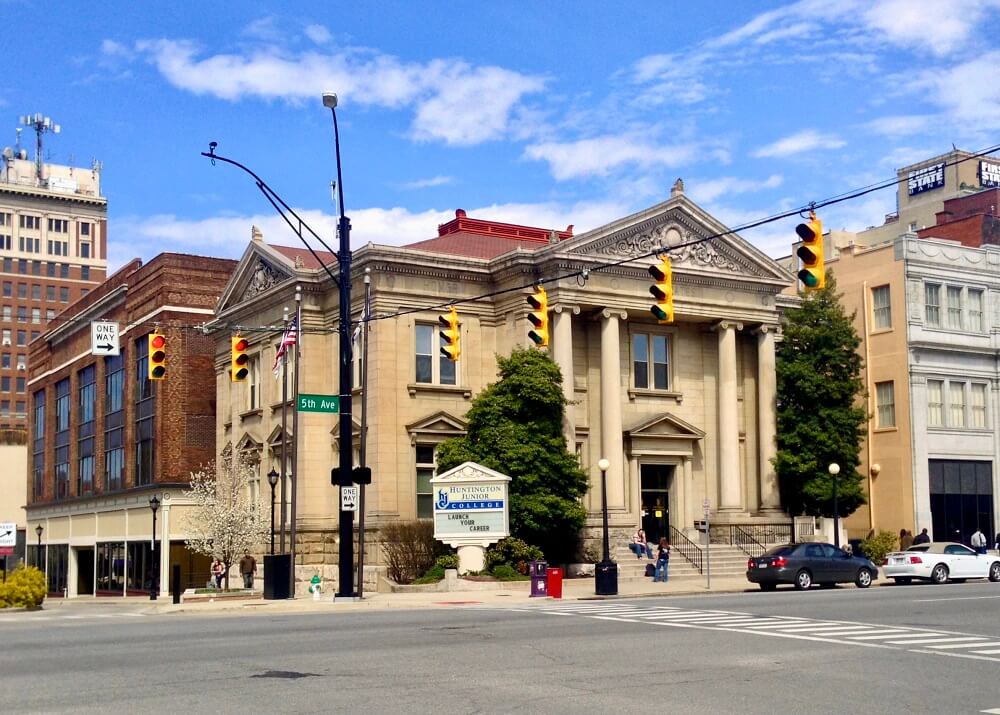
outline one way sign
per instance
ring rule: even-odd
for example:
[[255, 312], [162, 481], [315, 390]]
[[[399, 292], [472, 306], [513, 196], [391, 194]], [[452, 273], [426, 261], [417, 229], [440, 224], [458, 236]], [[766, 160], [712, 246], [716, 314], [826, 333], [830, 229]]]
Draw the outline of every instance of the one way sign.
[[119, 336], [119, 326], [117, 322], [99, 321], [95, 321], [91, 323], [92, 333], [92, 343], [91, 354], [97, 356], [118, 356], [120, 353]]
[[0, 548], [5, 547], [14, 547], [16, 544], [17, 528], [15, 522], [0, 522]]

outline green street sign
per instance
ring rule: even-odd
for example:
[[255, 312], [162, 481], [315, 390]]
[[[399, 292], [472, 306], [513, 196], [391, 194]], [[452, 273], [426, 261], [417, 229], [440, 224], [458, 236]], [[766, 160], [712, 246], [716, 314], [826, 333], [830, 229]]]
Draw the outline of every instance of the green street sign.
[[297, 409], [301, 412], [339, 413], [340, 409], [339, 395], [298, 394]]

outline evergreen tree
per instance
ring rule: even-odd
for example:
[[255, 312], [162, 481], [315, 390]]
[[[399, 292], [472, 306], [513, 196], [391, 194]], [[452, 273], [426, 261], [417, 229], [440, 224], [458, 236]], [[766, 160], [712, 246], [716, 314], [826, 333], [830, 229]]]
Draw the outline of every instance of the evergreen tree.
[[782, 341], [777, 351], [777, 454], [774, 461], [783, 503], [790, 514], [833, 516], [833, 478], [827, 470], [832, 462], [840, 466], [837, 484], [839, 517], [847, 516], [864, 504], [863, 477], [858, 471], [860, 446], [867, 418], [866, 412], [860, 405], [865, 392], [861, 375], [862, 361], [858, 351], [860, 340], [853, 326], [853, 315], [847, 316], [843, 310], [832, 274], [827, 273], [825, 288], [805, 295], [800, 306], [787, 312]]
[[541, 548], [551, 563], [568, 562], [576, 548], [579, 531], [585, 522], [586, 512], [580, 500], [588, 488], [588, 476], [581, 470], [576, 456], [567, 450], [562, 430], [562, 419], [567, 404], [561, 389], [562, 376], [558, 367], [545, 352], [533, 349], [517, 349], [507, 358], [498, 356], [499, 380], [486, 388], [475, 398], [467, 415], [469, 426], [466, 436], [443, 442], [437, 453], [438, 472], [443, 472], [469, 460], [510, 476], [510, 534]]

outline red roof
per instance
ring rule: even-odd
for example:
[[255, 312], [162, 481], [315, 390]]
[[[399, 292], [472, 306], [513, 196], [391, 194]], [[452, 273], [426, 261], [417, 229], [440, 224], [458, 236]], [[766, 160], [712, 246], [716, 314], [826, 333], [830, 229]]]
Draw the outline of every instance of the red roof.
[[566, 230], [561, 231], [469, 218], [464, 210], [457, 209], [456, 218], [438, 227], [438, 237], [406, 245], [403, 247], [431, 252], [487, 259], [501, 255], [517, 248], [536, 250], [550, 244], [550, 234], [555, 233], [559, 241], [571, 238], [573, 234], [573, 225], [568, 226]]

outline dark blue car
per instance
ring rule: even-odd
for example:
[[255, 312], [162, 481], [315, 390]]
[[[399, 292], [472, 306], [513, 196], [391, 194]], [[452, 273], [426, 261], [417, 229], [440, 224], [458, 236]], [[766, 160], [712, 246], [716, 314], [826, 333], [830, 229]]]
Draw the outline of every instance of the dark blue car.
[[750, 582], [758, 584], [763, 591], [774, 590], [778, 584], [793, 584], [797, 590], [808, 590], [814, 583], [824, 587], [832, 587], [836, 584], [853, 582], [860, 588], [867, 588], [878, 575], [878, 568], [873, 562], [866, 558], [849, 554], [831, 544], [823, 543], [803, 543], [776, 546], [759, 557], [749, 558], [747, 566], [747, 577]]

